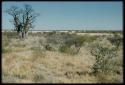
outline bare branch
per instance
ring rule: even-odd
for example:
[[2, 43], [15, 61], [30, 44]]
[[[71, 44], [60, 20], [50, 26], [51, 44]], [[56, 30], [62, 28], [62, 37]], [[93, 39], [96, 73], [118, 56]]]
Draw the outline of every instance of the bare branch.
[[17, 31], [21, 28], [18, 27], [22, 27], [22, 28], [24, 32], [29, 32], [27, 31], [31, 28], [35, 28], [34, 27], [33, 23], [35, 22], [37, 16], [39, 16], [39, 14], [35, 13], [35, 12], [32, 8], [31, 6], [26, 4], [26, 6], [25, 4], [23, 9], [19, 9], [17, 6], [13, 6], [7, 10], [5, 12], [12, 16], [13, 18], [11, 21], [12, 25], [13, 24]]

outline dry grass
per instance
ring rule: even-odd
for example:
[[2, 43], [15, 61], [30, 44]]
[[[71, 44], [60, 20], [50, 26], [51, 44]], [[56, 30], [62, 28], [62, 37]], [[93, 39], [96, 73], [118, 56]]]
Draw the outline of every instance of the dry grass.
[[[11, 48], [11, 51], [3, 52], [2, 55], [2, 82], [5, 83], [98, 83], [102, 82], [105, 83], [110, 82], [110, 83], [114, 82], [115, 83], [119, 83], [123, 82], [123, 78], [122, 80], [123, 75], [122, 68], [123, 70], [122, 64], [123, 66], [122, 58], [123, 60], [123, 50], [121, 47], [118, 51], [118, 57], [115, 59], [114, 59], [117, 63], [119, 69], [121, 69], [120, 71], [122, 72], [118, 73], [114, 73], [109, 76], [110, 75], [100, 74], [96, 75], [96, 76], [92, 74], [92, 69], [91, 69], [95, 62], [95, 56], [91, 56], [93, 55], [90, 53], [91, 48], [91, 44], [88, 44], [88, 42], [85, 42], [84, 45], [82, 45], [78, 54], [76, 55], [72, 55], [65, 53], [60, 53], [62, 52], [56, 50], [54, 51], [49, 51], [45, 48], [47, 40], [45, 36], [44, 38], [44, 35], [39, 33], [38, 36], [35, 34], [32, 36], [31, 34], [27, 39], [23, 41], [16, 38], [14, 38], [10, 39], [10, 43], [9, 44], [6, 42], [5, 45], [3, 41], [6, 41], [9, 39], [7, 37], [3, 40], [2, 41], [4, 45], [3, 44], [3, 48], [7, 48], [5, 49]], [[101, 38], [101, 37], [91, 43], [97, 43], [100, 41], [108, 47], [112, 47], [113, 46], [110, 42], [105, 39], [107, 38]], [[56, 46], [51, 43], [52, 47]], [[44, 34], [47, 36], [45, 32]]]

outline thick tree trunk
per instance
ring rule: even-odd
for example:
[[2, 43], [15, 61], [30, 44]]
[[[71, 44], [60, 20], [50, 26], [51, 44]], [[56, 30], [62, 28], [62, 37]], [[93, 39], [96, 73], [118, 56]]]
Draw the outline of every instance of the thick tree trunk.
[[22, 32], [18, 32], [18, 35], [21, 40], [22, 38]]
[[25, 32], [22, 32], [22, 38], [25, 39]]
[[26, 31], [22, 32], [22, 39], [26, 39], [28, 35], [28, 32], [24, 32]]
[[24, 40], [25, 36], [25, 33], [23, 31], [22, 33], [22, 37]]
[[25, 37], [27, 40], [28, 36], [28, 32], [25, 33]]

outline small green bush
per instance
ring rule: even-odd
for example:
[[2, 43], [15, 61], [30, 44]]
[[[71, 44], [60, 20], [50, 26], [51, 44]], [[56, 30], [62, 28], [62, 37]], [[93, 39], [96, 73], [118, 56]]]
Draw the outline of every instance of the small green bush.
[[62, 45], [59, 49], [60, 52], [72, 55], [78, 54], [78, 50], [74, 47], [75, 48], [71, 48], [71, 46], [66, 45]]
[[62, 46], [61, 46], [59, 50], [60, 50], [60, 52], [71, 54], [78, 54], [81, 47], [84, 43], [86, 39], [84, 36], [71, 35], [68, 37], [67, 35], [67, 39], [66, 37]]
[[73, 45], [82, 46], [84, 43], [86, 38], [83, 36], [72, 35], [72, 36], [68, 38], [65, 42], [65, 44], [69, 46]]
[[61, 51], [59, 52], [64, 52], [65, 53], [69, 51], [69, 46], [65, 45], [61, 46], [59, 50]]

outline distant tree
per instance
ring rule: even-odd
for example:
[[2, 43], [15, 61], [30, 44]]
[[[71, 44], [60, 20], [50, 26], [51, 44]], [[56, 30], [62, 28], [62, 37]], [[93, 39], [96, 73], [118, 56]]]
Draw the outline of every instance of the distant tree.
[[13, 6], [10, 8], [6, 10], [6, 14], [7, 13], [13, 17], [13, 19], [11, 21], [12, 24], [14, 25], [15, 29], [17, 32], [20, 38], [24, 39], [28, 36], [28, 32], [30, 28], [34, 28], [33, 22], [34, 23], [36, 19], [36, 17], [39, 15], [36, 13], [35, 12], [30, 5], [24, 5], [24, 7], [25, 8], [21, 9], [16, 6]]

